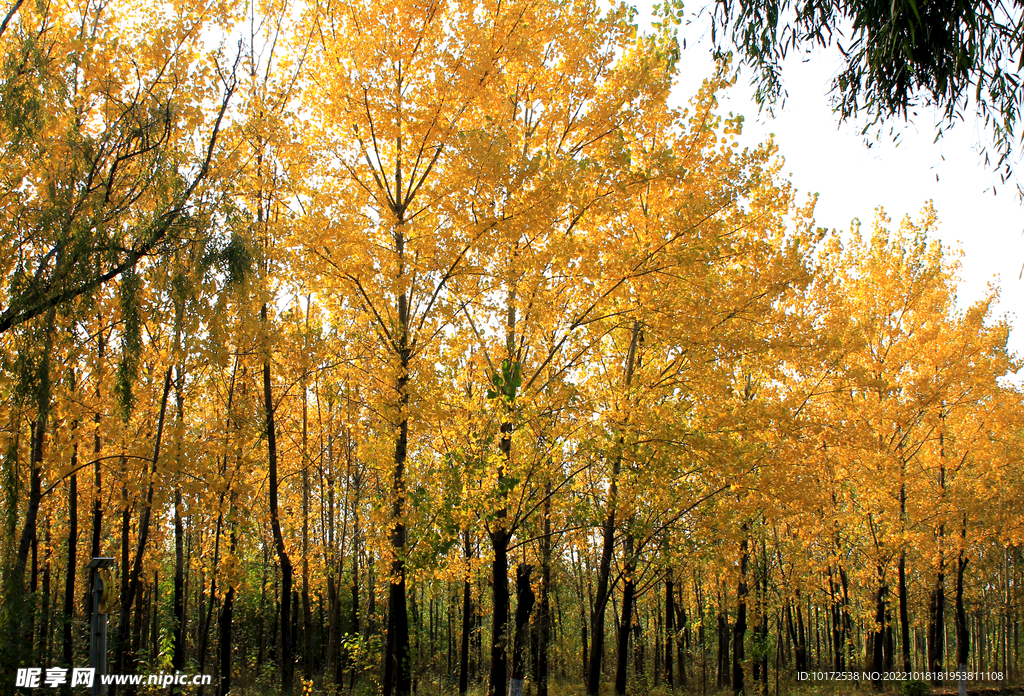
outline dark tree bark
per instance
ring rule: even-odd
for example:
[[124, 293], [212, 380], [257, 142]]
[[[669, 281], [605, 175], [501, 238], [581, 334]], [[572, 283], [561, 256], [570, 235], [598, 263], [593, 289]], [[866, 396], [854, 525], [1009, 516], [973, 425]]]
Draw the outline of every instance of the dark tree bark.
[[899, 577], [899, 614], [901, 637], [902, 670], [909, 673], [912, 669], [911, 660], [910, 633], [906, 573], [906, 549], [901, 550], [898, 569]]
[[[964, 599], [964, 574], [968, 561], [961, 547], [957, 562], [957, 574], [955, 596], [955, 627], [957, 643], [957, 668], [961, 675], [959, 679], [959, 690], [962, 696], [965, 692], [965, 686], [966, 678], [962, 676], [966, 669], [970, 654], [970, 641], [966, 618]], [[966, 512], [963, 519], [963, 526], [961, 530], [962, 538], [966, 536]], [[980, 666], [978, 671], [984, 671], [984, 666]]]
[[[281, 585], [280, 602], [281, 666], [282, 690], [287, 695], [293, 694], [294, 661], [292, 649], [293, 645], [291, 631], [292, 564], [285, 547], [280, 523], [278, 497], [279, 479], [275, 419], [275, 408], [273, 404], [270, 359], [268, 354], [263, 363], [263, 385], [269, 467], [269, 479], [268, 486], [271, 528], [275, 547], [281, 570]], [[265, 326], [267, 323], [267, 305], [262, 305], [261, 316]]]
[[509, 618], [508, 559], [509, 533], [504, 529], [503, 522], [499, 521], [496, 527], [489, 534], [494, 554], [492, 566], [492, 595], [493, 599], [491, 663], [488, 685], [488, 696], [505, 696], [505, 689], [507, 682], [507, 626]]
[[677, 681], [680, 686], [686, 686], [687, 682], [687, 677], [686, 660], [689, 649], [689, 630], [687, 626], [688, 622], [687, 615], [683, 603], [681, 587], [680, 585], [679, 599], [676, 603], [676, 611], [675, 624], [677, 633], [676, 644], [678, 674]]
[[535, 600], [530, 581], [532, 566], [521, 562], [517, 568], [516, 576], [517, 602], [515, 617], [515, 631], [512, 655], [512, 669], [509, 696], [522, 696], [526, 670], [526, 644], [529, 631], [529, 623]]
[[719, 588], [717, 634], [718, 639], [717, 662], [717, 678], [716, 683], [718, 688], [731, 687], [730, 642], [729, 638], [730, 628], [726, 612], [725, 585], [723, 580]]
[[[944, 542], [944, 526], [940, 525], [938, 537], [938, 543], [940, 551], [939, 566], [934, 587], [930, 596], [929, 607], [928, 640], [928, 671], [939, 674], [943, 671], [945, 648], [945, 562], [943, 550]], [[936, 685], [941, 685], [943, 680], [935, 677], [931, 682]]]
[[50, 518], [49, 510], [45, 516], [44, 533], [45, 554], [43, 564], [42, 593], [40, 611], [41, 622], [39, 634], [39, 645], [36, 653], [43, 664], [50, 664], [50, 656], [51, 595], [51, 569], [52, 551]]
[[181, 513], [182, 499], [180, 486], [175, 486], [174, 497], [174, 534], [175, 556], [172, 605], [173, 615], [173, 624], [171, 649], [172, 655], [172, 669], [179, 671], [183, 669], [185, 657], [185, 620], [184, 553], [184, 531]]
[[872, 658], [871, 662], [873, 676], [878, 677], [871, 680], [875, 689], [880, 691], [883, 685], [882, 674], [884, 670], [883, 653], [885, 638], [887, 585], [885, 579], [884, 568], [880, 565], [877, 570], [879, 583], [876, 593], [875, 627], [872, 633]]
[[[96, 557], [101, 556], [102, 502], [101, 496], [102, 488], [102, 474], [100, 456], [102, 445], [100, 430], [102, 419], [101, 413], [98, 408], [93, 418], [95, 431], [94, 438], [94, 457], [93, 474], [94, 490], [92, 524], [92, 535], [91, 556]], [[98, 339], [97, 366], [97, 376], [95, 388], [96, 403], [101, 403], [102, 396], [103, 366], [106, 338], [102, 326], [102, 317], [100, 317], [100, 329]], [[91, 588], [91, 579], [86, 591], [86, 606], [88, 607], [90, 600], [88, 594]]]
[[540, 603], [537, 624], [537, 662], [536, 666], [537, 696], [548, 696], [549, 662], [549, 647], [551, 642], [552, 617], [550, 604], [551, 582], [552, 535], [551, 520], [551, 505], [552, 487], [549, 479], [545, 487], [545, 498], [543, 508], [543, 534], [540, 541], [541, 551], [541, 564]]
[[623, 600], [619, 625], [617, 652], [615, 687], [616, 693], [622, 696], [626, 693], [629, 645], [632, 630], [635, 589], [635, 558], [633, 552], [633, 540], [631, 535], [627, 534], [625, 540], [624, 557], [624, 579]]
[[[32, 432], [29, 479], [29, 499], [13, 572], [7, 579], [9, 589], [5, 598], [11, 626], [28, 626], [28, 641], [18, 640], [19, 631], [10, 631], [6, 637], [8, 658], [20, 662], [19, 656], [27, 645], [31, 651], [34, 614], [30, 613], [26, 618], [22, 613], [30, 605], [25, 596], [25, 574], [31, 552], [33, 559], [33, 576], [36, 568], [37, 519], [42, 496], [41, 473], [47, 424], [51, 403], [50, 380], [50, 357], [53, 351], [53, 340], [55, 317], [55, 310], [51, 307], [46, 316], [43, 354], [36, 376], [36, 390], [37, 412], [32, 424]], [[31, 590], [34, 594], [36, 580], [34, 576]]]
[[473, 612], [471, 588], [471, 581], [469, 573], [472, 550], [470, 537], [468, 529], [463, 531], [464, 552], [466, 561], [466, 573], [463, 580], [462, 629], [460, 652], [459, 687], [459, 696], [464, 696], [468, 690], [470, 637], [473, 625]]
[[808, 670], [808, 661], [807, 640], [803, 615], [801, 606], [800, 593], [798, 588], [795, 593], [795, 600], [793, 604], [795, 606], [796, 622], [795, 627], [793, 621], [793, 608], [787, 604], [786, 609], [787, 622], [790, 636], [794, 647], [795, 667], [798, 672]]
[[[617, 440], [617, 452], [613, 455], [606, 514], [602, 527], [602, 550], [598, 571], [598, 584], [591, 616], [591, 630], [590, 653], [586, 684], [586, 692], [588, 696], [598, 696], [600, 685], [601, 666], [604, 650], [605, 614], [610, 595], [609, 583], [616, 525], [618, 486], [617, 481], [620, 473], [625, 437], [623, 433]], [[626, 360], [624, 386], [627, 392], [631, 386], [637, 349], [640, 338], [640, 325], [636, 321], [633, 327], [631, 340]]]
[[138, 525], [138, 538], [133, 562], [130, 573], [126, 573], [126, 593], [122, 595], [118, 627], [117, 657], [116, 662], [118, 672], [126, 674], [129, 643], [130, 613], [140, 583], [143, 560], [147, 545], [156, 479], [156, 474], [160, 453], [167, 406], [171, 385], [172, 368], [168, 367], [165, 373], [163, 389], [160, 406], [153, 457], [149, 475], [146, 500]]
[[[73, 628], [75, 600], [75, 584], [77, 573], [78, 513], [77, 474], [72, 473], [69, 480], [68, 501], [68, 540], [64, 603], [63, 648], [62, 658], [64, 666], [73, 666]], [[78, 451], [76, 442], [72, 452], [71, 467], [73, 472], [77, 469]], [[72, 431], [77, 430], [77, 420], [72, 424]]]
[[744, 642], [747, 625], [747, 597], [748, 591], [747, 578], [749, 559], [749, 539], [747, 535], [747, 526], [744, 522], [742, 533], [740, 552], [740, 571], [737, 586], [737, 617], [733, 629], [732, 680], [732, 686], [734, 694], [743, 694], [745, 686], [744, 679], [744, 671], [745, 649]]
[[[312, 618], [309, 589], [309, 532], [310, 510], [310, 484], [308, 442], [308, 390], [305, 372], [300, 383], [302, 409], [301, 414], [302, 502], [302, 584], [301, 591], [302, 613], [302, 664], [304, 673], [308, 676], [313, 672], [312, 657]], [[305, 323], [306, 334], [308, 335], [309, 327], [310, 299], [307, 295]], [[304, 345], [304, 351], [308, 349]]]
[[[398, 323], [395, 340], [398, 363], [398, 371], [395, 386], [397, 395], [398, 419], [391, 487], [392, 502], [390, 543], [392, 556], [391, 561], [388, 601], [388, 623], [384, 659], [383, 696], [410, 696], [412, 689], [411, 660], [408, 610], [407, 606], [405, 561], [407, 534], [404, 520], [406, 492], [405, 469], [407, 455], [409, 424], [409, 390], [408, 383], [411, 354], [409, 299], [404, 289], [397, 298], [397, 317]], [[405, 272], [404, 208], [392, 211], [396, 214], [395, 248], [398, 259], [398, 275], [400, 282]], [[396, 185], [401, 189], [399, 166]]]
[[[180, 484], [176, 479], [174, 490], [174, 530], [175, 560], [173, 580], [173, 595], [172, 600], [173, 622], [171, 650], [172, 656], [172, 669], [179, 671], [184, 668], [186, 648], [185, 581], [184, 548], [184, 530], [182, 514], [182, 496]], [[184, 423], [184, 375], [180, 364], [176, 369], [175, 391], [176, 409], [176, 416], [179, 427]], [[229, 392], [227, 411], [229, 420], [232, 407], [235, 375], [233, 371]]]
[[235, 587], [230, 585], [224, 599], [219, 618], [219, 664], [220, 677], [217, 694], [221, 696], [227, 696], [231, 689], [232, 622], [233, 618], [233, 604], [235, 593]]
[[[359, 559], [361, 536], [361, 526], [359, 510], [359, 505], [361, 490], [361, 474], [357, 470], [352, 477], [354, 493], [353, 504], [353, 533], [352, 556], [352, 583], [350, 591], [352, 604], [351, 611], [351, 622], [353, 635], [358, 635], [361, 629], [359, 584], [360, 568]], [[357, 675], [354, 661], [351, 661], [350, 688], [354, 689]], [[372, 600], [369, 608], [372, 619], [373, 607]], [[373, 579], [371, 572], [368, 582], [372, 585]], [[351, 453], [351, 440], [347, 449]], [[372, 596], [373, 591], [372, 586], [369, 592]], [[338, 684], [343, 683], [339, 677]]]
[[666, 571], [665, 588], [665, 625], [666, 629], [665, 644], [665, 680], [670, 690], [675, 686], [673, 664], [673, 659], [675, 632], [674, 580], [671, 567]]

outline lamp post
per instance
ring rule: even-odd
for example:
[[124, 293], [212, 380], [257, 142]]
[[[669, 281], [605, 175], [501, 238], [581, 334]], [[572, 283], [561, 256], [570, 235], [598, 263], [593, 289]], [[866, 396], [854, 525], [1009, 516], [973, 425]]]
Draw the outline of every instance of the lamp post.
[[108, 604], [112, 582], [108, 572], [114, 565], [114, 559], [106, 557], [93, 557], [87, 566], [92, 572], [93, 583], [92, 596], [92, 607], [90, 641], [90, 667], [94, 669], [91, 696], [105, 696], [107, 689], [102, 677], [106, 674]]

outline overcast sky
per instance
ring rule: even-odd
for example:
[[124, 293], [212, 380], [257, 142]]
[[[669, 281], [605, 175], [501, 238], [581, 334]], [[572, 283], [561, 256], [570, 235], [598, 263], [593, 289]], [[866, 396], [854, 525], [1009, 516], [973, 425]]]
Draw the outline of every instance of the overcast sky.
[[[915, 216], [927, 200], [933, 200], [940, 220], [939, 237], [963, 250], [959, 304], [964, 307], [986, 295], [988, 283], [998, 283], [1002, 296], [995, 313], [1009, 315], [1013, 324], [1024, 322], [1024, 282], [1019, 278], [1024, 258], [1024, 211], [1013, 186], [998, 185], [998, 175], [984, 165], [975, 147], [986, 131], [972, 118], [953, 127], [935, 144], [934, 114], [922, 112], [912, 124], [894, 123], [901, 138], [898, 145], [885, 138], [868, 147], [854, 125], [839, 125], [828, 100], [831, 82], [840, 65], [841, 56], [834, 50], [788, 58], [781, 73], [788, 93], [785, 108], [773, 119], [758, 113], [748, 75], [742, 75], [722, 107], [745, 116], [744, 134], [753, 143], [773, 132], [788, 173], [800, 193], [819, 193], [816, 216], [818, 226], [847, 230], [855, 216], [869, 229], [876, 206], [883, 206], [895, 227], [905, 214]], [[680, 103], [690, 98], [713, 67], [706, 22], [699, 19], [679, 30], [687, 45], [680, 64], [682, 77], [675, 91]], [[1011, 332], [1010, 348], [1024, 354], [1024, 324]], [[642, 0], [637, 20], [643, 28], [649, 17], [650, 0]], [[695, 1], [686, 5], [686, 15], [694, 18], [702, 3]]]

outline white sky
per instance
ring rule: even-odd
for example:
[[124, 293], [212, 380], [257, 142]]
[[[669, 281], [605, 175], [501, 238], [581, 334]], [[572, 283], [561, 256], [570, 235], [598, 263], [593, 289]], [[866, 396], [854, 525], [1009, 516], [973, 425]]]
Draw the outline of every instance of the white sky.
[[[989, 282], [1001, 286], [1001, 298], [994, 313], [1008, 316], [1015, 325], [1014, 314], [1024, 316], [1024, 281], [1019, 278], [1024, 258], [1024, 206], [1018, 201], [1014, 185], [1000, 185], [992, 194], [999, 175], [985, 166], [974, 145], [986, 135], [983, 127], [971, 118], [949, 130], [934, 144], [934, 115], [923, 110], [911, 125], [893, 121], [900, 136], [899, 146], [884, 137], [869, 149], [853, 124], [840, 126], [830, 107], [829, 90], [842, 58], [836, 49], [829, 51], [787, 58], [781, 73], [789, 97], [774, 119], [758, 112], [748, 74], [743, 74], [722, 105], [724, 109], [745, 115], [744, 137], [755, 143], [774, 133], [787, 172], [800, 194], [818, 192], [816, 219], [819, 226], [846, 230], [855, 216], [869, 227], [877, 205], [883, 206], [895, 227], [906, 213], [915, 217], [927, 199], [933, 200], [940, 220], [939, 236], [947, 243], [962, 248], [962, 285], [957, 299], [963, 308], [984, 296]], [[679, 27], [680, 39], [687, 39], [680, 63], [682, 77], [675, 90], [680, 102], [689, 99], [713, 69], [707, 23], [699, 19]], [[647, 26], [652, 0], [637, 0], [639, 26]], [[1024, 354], [1024, 329], [1011, 330], [1010, 348]], [[693, 18], [703, 2], [686, 5], [686, 17]]]

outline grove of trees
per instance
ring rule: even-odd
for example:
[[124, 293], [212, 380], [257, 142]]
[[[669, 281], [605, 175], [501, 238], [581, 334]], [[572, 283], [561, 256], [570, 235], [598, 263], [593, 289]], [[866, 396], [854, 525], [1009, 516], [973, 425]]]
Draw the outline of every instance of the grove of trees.
[[87, 666], [92, 556], [115, 558], [109, 672], [213, 674], [207, 693], [515, 694], [692, 692], [784, 694], [806, 670], [951, 671], [964, 664], [988, 681], [1020, 683], [1024, 565], [1024, 398], [1010, 377], [1022, 364], [1007, 347], [1010, 325], [991, 311], [998, 289], [969, 307], [957, 303], [958, 253], [937, 241], [935, 208], [895, 224], [882, 212], [842, 233], [815, 226], [813, 198], [801, 199], [786, 180], [775, 145], [739, 146], [743, 116], [722, 113], [717, 98], [733, 81], [724, 62], [684, 109], [668, 98], [683, 69], [668, 3], [650, 33], [638, 33], [630, 6], [581, 0], [375, 0], [259, 3], [14, 0], [0, 23], [0, 508], [0, 691], [13, 693], [16, 668]]

